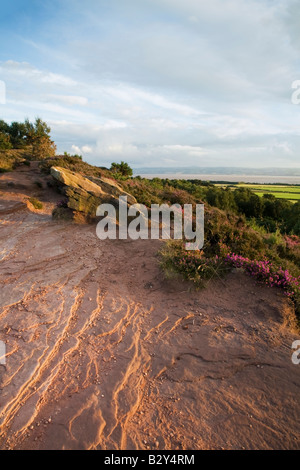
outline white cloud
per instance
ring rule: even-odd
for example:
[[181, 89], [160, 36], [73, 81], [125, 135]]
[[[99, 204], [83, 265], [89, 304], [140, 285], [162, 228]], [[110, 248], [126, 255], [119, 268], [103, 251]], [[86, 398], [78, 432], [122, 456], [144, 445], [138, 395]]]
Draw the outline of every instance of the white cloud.
[[80, 154], [78, 155], [84, 154], [88, 154], [93, 152], [93, 148], [88, 145], [84, 145], [81, 147], [80, 147], [76, 145], [72, 144], [71, 149], [75, 154]]
[[0, 63], [0, 73], [5, 76], [12, 80], [16, 79], [20, 79], [28, 81], [33, 81], [34, 83], [43, 84], [55, 85], [65, 87], [74, 86], [77, 82], [71, 78], [63, 75], [47, 71], [43, 71], [36, 68], [30, 64], [26, 62], [20, 62], [9, 60], [8, 61]]
[[82, 152], [86, 154], [89, 153], [91, 153], [93, 151], [91, 147], [87, 145], [86, 145], [82, 147]]
[[84, 97], [79, 96], [65, 95], [57, 95], [51, 94], [53, 95], [49, 95], [49, 99], [52, 100], [60, 102], [69, 106], [86, 106], [88, 103], [88, 99]]
[[77, 146], [73, 144], [71, 147], [72, 151], [73, 150], [75, 154], [79, 154], [81, 153], [81, 149]]

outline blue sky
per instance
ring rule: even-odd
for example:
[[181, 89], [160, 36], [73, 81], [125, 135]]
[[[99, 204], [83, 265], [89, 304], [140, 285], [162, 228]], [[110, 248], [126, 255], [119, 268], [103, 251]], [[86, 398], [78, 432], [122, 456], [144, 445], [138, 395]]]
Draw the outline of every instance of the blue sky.
[[6, 104], [0, 104], [1, 118], [8, 121], [30, 119], [40, 116], [49, 123], [59, 152], [80, 153], [90, 163], [108, 165], [113, 161], [127, 160], [133, 167], [215, 166], [276, 167], [300, 167], [300, 107], [291, 103], [292, 82], [300, 79], [300, 2], [296, 0], [142, 0], [87, 0], [83, 2], [75, 0], [28, 1], [16, 0], [1, 5], [0, 28], [0, 79], [6, 84]]

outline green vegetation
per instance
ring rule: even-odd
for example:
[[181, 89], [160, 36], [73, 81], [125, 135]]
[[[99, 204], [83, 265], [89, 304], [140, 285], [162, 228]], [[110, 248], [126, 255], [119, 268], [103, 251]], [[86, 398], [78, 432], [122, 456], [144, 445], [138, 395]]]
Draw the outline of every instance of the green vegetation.
[[281, 199], [277, 199], [273, 194], [265, 194], [261, 197], [255, 194], [252, 190], [247, 187], [238, 187], [233, 191], [228, 187], [219, 187], [212, 184], [202, 182], [198, 180], [172, 180], [155, 178], [151, 180], [138, 177], [122, 182], [125, 189], [136, 197], [138, 201], [150, 207], [151, 203], [158, 203], [162, 202], [172, 204], [176, 202], [180, 204], [191, 203], [205, 203], [209, 205], [233, 214], [246, 217], [248, 221], [253, 220], [257, 226], [261, 227], [272, 233], [278, 231], [283, 234], [289, 234], [300, 235], [300, 201], [293, 203], [287, 200]]
[[56, 147], [50, 136], [50, 127], [43, 121], [39, 118], [37, 118], [33, 124], [27, 118], [24, 123], [14, 122], [8, 124], [4, 121], [0, 119], [0, 172], [13, 170], [17, 165], [24, 162], [24, 160], [41, 160], [55, 155]]
[[215, 186], [226, 189], [227, 188], [234, 190], [240, 188], [244, 188], [252, 190], [256, 195], [263, 197], [264, 194], [270, 194], [274, 196], [279, 199], [287, 199], [291, 201], [296, 201], [300, 199], [300, 185], [297, 185], [265, 184], [264, 185], [258, 184], [238, 183], [236, 184], [231, 183], [229, 184], [216, 184]]
[[178, 274], [198, 285], [203, 285], [206, 281], [214, 276], [220, 276], [232, 269], [226, 260], [231, 259], [236, 255], [245, 260], [244, 265], [246, 271], [253, 261], [255, 267], [266, 260], [272, 264], [269, 277], [264, 280], [268, 286], [278, 285], [271, 280], [278, 278], [282, 280], [282, 269], [286, 274], [286, 281], [294, 279], [285, 290], [295, 302], [297, 312], [300, 314], [300, 291], [297, 283], [300, 272], [300, 201], [294, 204], [286, 200], [277, 199], [272, 195], [266, 195], [262, 198], [253, 193], [250, 189], [242, 187], [232, 191], [228, 188], [222, 188], [196, 180], [191, 181], [183, 180], [172, 180], [155, 178], [151, 180], [143, 179], [138, 177], [121, 182], [125, 190], [135, 196], [138, 201], [149, 207], [154, 203], [158, 204], [167, 203], [192, 204], [205, 203], [205, 238], [203, 250], [194, 252], [186, 251], [184, 241], [170, 241], [164, 244], [161, 254], [161, 265], [167, 275]]
[[295, 201], [300, 200], [300, 193], [282, 192], [277, 192], [264, 190], [263, 192], [255, 191], [253, 192], [257, 195], [261, 197], [262, 197], [266, 194], [270, 194], [279, 199], [286, 199], [290, 201]]
[[120, 162], [122, 163], [112, 163], [111, 166], [110, 170], [116, 179], [125, 179], [128, 177], [132, 176], [133, 172], [133, 171], [128, 164], [123, 161]]
[[27, 154], [26, 150], [18, 149], [13, 149], [11, 150], [0, 150], [0, 173], [8, 172], [11, 171], [17, 167], [17, 166], [26, 162]]
[[[74, 156], [73, 154], [73, 157], [78, 159], [82, 160], [82, 155], [75, 154]], [[65, 157], [72, 157], [72, 155], [65, 151], [64, 154]]]
[[37, 199], [33, 197], [30, 197], [28, 200], [33, 206], [35, 209], [40, 210], [44, 207], [43, 206], [42, 202], [41, 202]]

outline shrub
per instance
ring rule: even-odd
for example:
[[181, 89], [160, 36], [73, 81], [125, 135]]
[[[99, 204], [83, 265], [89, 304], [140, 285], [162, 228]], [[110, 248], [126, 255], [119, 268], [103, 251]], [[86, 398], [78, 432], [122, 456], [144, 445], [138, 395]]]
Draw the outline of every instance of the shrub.
[[37, 199], [33, 197], [31, 197], [28, 199], [31, 204], [32, 204], [35, 209], [39, 210], [43, 208], [43, 206], [42, 202], [41, 202]]
[[193, 251], [186, 251], [181, 241], [168, 241], [160, 252], [161, 262], [161, 266], [167, 275], [168, 276], [173, 275], [177, 273], [181, 275], [186, 279], [191, 281], [198, 286], [203, 285], [205, 280], [213, 278], [217, 273], [222, 274], [226, 269], [221, 259], [217, 255], [213, 257], [208, 257], [205, 255], [203, 250]]
[[11, 149], [13, 147], [10, 141], [10, 136], [2, 132], [0, 132], [0, 149], [3, 150]]

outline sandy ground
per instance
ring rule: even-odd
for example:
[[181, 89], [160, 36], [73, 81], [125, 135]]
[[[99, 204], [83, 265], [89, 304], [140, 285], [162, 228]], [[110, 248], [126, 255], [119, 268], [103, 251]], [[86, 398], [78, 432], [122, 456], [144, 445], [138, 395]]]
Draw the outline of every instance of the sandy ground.
[[[55, 201], [62, 198], [47, 189], [39, 189], [34, 182], [39, 170], [22, 169], [0, 177], [0, 339], [6, 343], [6, 365], [0, 365], [0, 449], [300, 449], [300, 443], [300, 367], [291, 363], [292, 342], [300, 337], [290, 326], [293, 313], [291, 303], [277, 290], [256, 285], [253, 280], [238, 272], [230, 273], [225, 281], [211, 281], [204, 290], [196, 291], [187, 283], [165, 280], [159, 268], [157, 253], [162, 241], [99, 241], [94, 226], [53, 222], [50, 214]], [[43, 211], [34, 211], [25, 201], [34, 189], [45, 205]], [[6, 186], [10, 179], [15, 185]]]

